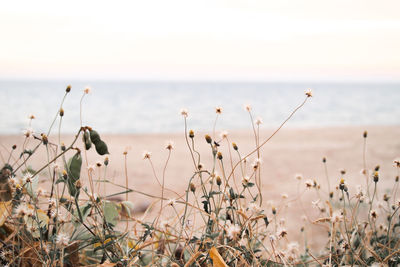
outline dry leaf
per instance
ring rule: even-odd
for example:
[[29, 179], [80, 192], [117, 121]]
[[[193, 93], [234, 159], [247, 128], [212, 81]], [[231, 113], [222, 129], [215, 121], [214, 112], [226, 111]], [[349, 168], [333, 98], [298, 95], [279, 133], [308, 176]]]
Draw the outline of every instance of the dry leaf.
[[13, 201], [8, 201], [6, 202], [0, 202], [0, 226], [2, 226], [6, 220], [9, 215], [10, 215], [9, 212], [11, 208], [11, 202]]
[[209, 254], [213, 262], [213, 267], [228, 267], [227, 265], [222, 258], [218, 251], [215, 247], [212, 247], [209, 252]]

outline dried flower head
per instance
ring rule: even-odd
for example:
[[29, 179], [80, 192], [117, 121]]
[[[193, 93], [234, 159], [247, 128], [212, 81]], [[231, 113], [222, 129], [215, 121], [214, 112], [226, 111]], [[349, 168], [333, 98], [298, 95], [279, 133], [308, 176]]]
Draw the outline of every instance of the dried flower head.
[[302, 180], [303, 176], [300, 174], [296, 174], [295, 177], [297, 180]]
[[261, 117], [260, 117], [256, 118], [256, 119], [254, 123], [259, 126], [259, 125], [263, 124], [263, 121]]
[[174, 147], [174, 143], [171, 141], [167, 141], [166, 145], [166, 149], [171, 151], [171, 149], [172, 151]]
[[374, 220], [376, 220], [378, 216], [377, 212], [375, 210], [371, 210], [370, 213], [370, 217]]
[[228, 132], [224, 130], [224, 132], [223, 130], [220, 134], [220, 137], [223, 139], [228, 137]]
[[306, 188], [310, 189], [311, 188], [312, 188], [314, 183], [313, 182], [311, 179], [309, 179], [305, 181]]
[[180, 111], [180, 114], [184, 117], [186, 117], [184, 118], [188, 117], [188, 110], [184, 108], [183, 107]]
[[144, 151], [143, 154], [143, 159], [150, 159], [151, 157], [151, 152], [147, 151]]
[[63, 233], [59, 233], [56, 238], [56, 244], [60, 246], [60, 247], [64, 247], [68, 245], [70, 240], [70, 239], [67, 234]]
[[194, 138], [194, 131], [192, 130], [189, 131], [189, 136], [190, 138]]
[[226, 230], [227, 234], [228, 237], [235, 240], [238, 236], [240, 233], [241, 229], [239, 225], [235, 224], [230, 224]]
[[251, 106], [247, 104], [245, 105], [244, 106], [245, 111], [246, 111], [250, 112], [252, 108], [251, 107]]
[[399, 168], [400, 168], [400, 159], [396, 159], [393, 161], [394, 165], [392, 166]]
[[305, 90], [305, 95], [308, 97], [312, 97], [313, 95], [312, 89], [310, 88], [309, 88]]
[[85, 86], [84, 92], [85, 94], [89, 94], [91, 92], [91, 88], [87, 86], [86, 88]]
[[221, 107], [216, 107], [215, 110], [217, 114], [222, 114], [223, 108]]

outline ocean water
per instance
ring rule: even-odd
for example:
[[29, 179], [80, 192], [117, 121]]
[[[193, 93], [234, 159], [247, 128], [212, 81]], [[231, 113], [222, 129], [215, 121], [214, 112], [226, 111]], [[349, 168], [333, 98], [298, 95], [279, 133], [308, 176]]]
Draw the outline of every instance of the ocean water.
[[[215, 106], [223, 107], [223, 114], [218, 118], [217, 130], [249, 129], [251, 122], [248, 115], [243, 108], [245, 104], [251, 105], [254, 117], [261, 117], [263, 121], [262, 127], [277, 127], [304, 98], [304, 90], [309, 87], [313, 88], [314, 96], [288, 123], [287, 127], [314, 127], [360, 125], [400, 125], [400, 84], [359, 84], [329, 83], [223, 83], [193, 82], [71, 82], [72, 89], [64, 104], [65, 115], [63, 118], [62, 133], [75, 133], [80, 127], [80, 102], [85, 86], [91, 86], [91, 93], [85, 96], [82, 105], [82, 113], [83, 125], [89, 125], [103, 133], [158, 133], [181, 132], [184, 126], [180, 109], [185, 108], [189, 111], [188, 123], [190, 129], [206, 131], [212, 129], [215, 118]], [[34, 114], [36, 118], [31, 125], [36, 132], [46, 132], [57, 112], [68, 83], [63, 81], [0, 81], [0, 134], [18, 134], [28, 126], [28, 114]]]

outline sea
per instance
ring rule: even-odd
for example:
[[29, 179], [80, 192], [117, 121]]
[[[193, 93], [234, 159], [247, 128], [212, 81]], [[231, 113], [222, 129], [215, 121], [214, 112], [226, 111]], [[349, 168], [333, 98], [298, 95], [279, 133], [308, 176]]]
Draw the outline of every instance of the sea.
[[[180, 112], [184, 107], [188, 112], [187, 122], [189, 128], [198, 131], [211, 131], [217, 116], [215, 107], [222, 107], [222, 114], [218, 115], [217, 130], [232, 130], [251, 129], [251, 119], [244, 106], [249, 104], [254, 119], [261, 118], [263, 123], [260, 127], [271, 128], [278, 126], [305, 98], [304, 90], [312, 87], [313, 95], [287, 124], [287, 127], [313, 127], [375, 125], [400, 125], [400, 84], [394, 83], [286, 83], [234, 82], [176, 82], [96, 81], [92, 82], [80, 81], [73, 82], [63, 81], [0, 81], [0, 134], [19, 134], [30, 125], [28, 118], [31, 114], [35, 116], [31, 126], [36, 133], [47, 132], [60, 107], [67, 85], [71, 84], [71, 91], [66, 97], [63, 105], [64, 113], [61, 125], [62, 133], [76, 133], [81, 124], [90, 126], [102, 133], [118, 134], [139, 133], [169, 133], [182, 132], [184, 128], [184, 119]], [[90, 93], [83, 97], [85, 87], [91, 87]], [[57, 120], [55, 130], [60, 124]]]

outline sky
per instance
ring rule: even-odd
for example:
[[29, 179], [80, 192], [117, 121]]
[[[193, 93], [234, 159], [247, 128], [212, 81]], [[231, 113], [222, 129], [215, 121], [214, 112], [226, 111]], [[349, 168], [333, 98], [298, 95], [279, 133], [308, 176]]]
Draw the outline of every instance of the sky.
[[400, 81], [400, 1], [340, 0], [331, 1], [315, 0], [270, 1], [266, 0], [227, 1], [213, 0], [144, 0], [114, 1], [88, 0], [82, 1], [23, 0], [19, 1], [1, 1], [0, 6], [0, 79], [67, 79], [130, 80], [285, 81]]

